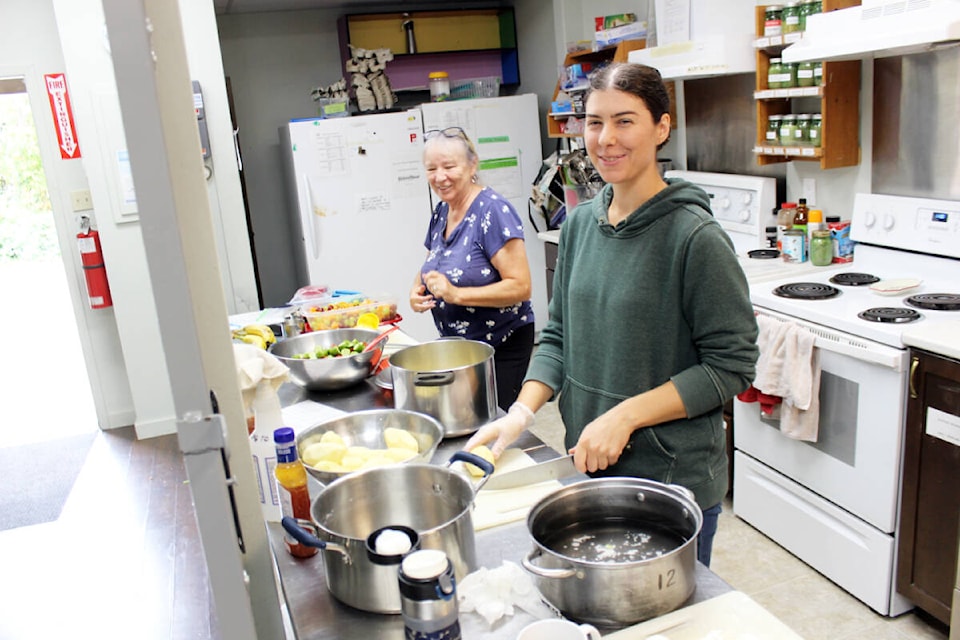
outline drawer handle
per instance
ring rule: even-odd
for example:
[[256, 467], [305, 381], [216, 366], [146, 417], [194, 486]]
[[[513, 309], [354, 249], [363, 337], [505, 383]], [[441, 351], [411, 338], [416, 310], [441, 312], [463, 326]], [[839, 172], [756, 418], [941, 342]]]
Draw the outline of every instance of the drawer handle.
[[919, 357], [913, 357], [910, 368], [909, 385], [909, 390], [910, 398], [917, 399], [918, 395], [916, 391], [915, 382], [915, 372], [919, 365]]

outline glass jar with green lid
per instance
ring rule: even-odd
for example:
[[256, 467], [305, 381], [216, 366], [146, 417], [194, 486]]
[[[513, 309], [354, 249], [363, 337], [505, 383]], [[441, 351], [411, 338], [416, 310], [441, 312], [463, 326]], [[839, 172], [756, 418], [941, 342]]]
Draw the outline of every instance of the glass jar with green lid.
[[779, 144], [783, 146], [794, 146], [794, 134], [796, 123], [795, 116], [788, 114], [782, 115], [778, 138]]
[[773, 36], [778, 36], [782, 34], [782, 5], [767, 5], [764, 10], [764, 36], [768, 37]]
[[782, 116], [778, 114], [774, 114], [769, 116], [768, 115], [767, 127], [765, 133], [765, 142], [770, 145], [778, 145], [779, 137], [779, 132]]
[[797, 66], [796, 77], [796, 86], [801, 87], [807, 87], [814, 86], [814, 67], [815, 63], [810, 61], [799, 62]]
[[822, 145], [821, 139], [822, 127], [822, 115], [819, 113], [811, 114], [810, 124], [807, 133], [807, 141], [810, 146], [819, 147]]
[[784, 5], [782, 12], [782, 32], [786, 34], [800, 31], [800, 4], [797, 2], [789, 2]]
[[823, 86], [824, 82], [822, 62], [814, 62], [814, 86]]
[[809, 143], [808, 134], [811, 118], [811, 114], [798, 114], [796, 117], [796, 122], [794, 128], [794, 146], [807, 146]]
[[812, 264], [816, 266], [826, 266], [832, 264], [833, 254], [833, 250], [831, 234], [831, 230], [817, 230], [812, 232], [809, 250], [809, 257]]

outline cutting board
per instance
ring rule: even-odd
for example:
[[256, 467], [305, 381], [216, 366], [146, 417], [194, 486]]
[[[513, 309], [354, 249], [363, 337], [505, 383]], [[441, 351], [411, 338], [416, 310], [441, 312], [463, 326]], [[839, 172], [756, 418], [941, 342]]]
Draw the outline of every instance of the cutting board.
[[[559, 481], [552, 480], [527, 486], [508, 489], [494, 490], [481, 489], [475, 498], [472, 519], [474, 527], [477, 531], [524, 519], [532, 506], [544, 496], [563, 486]], [[493, 476], [537, 464], [531, 457], [518, 448], [507, 448], [497, 461]]]
[[767, 639], [788, 640], [802, 640], [804, 639], [744, 593], [737, 591], [732, 591], [722, 595], [624, 629], [602, 637], [606, 640], [752, 640]]

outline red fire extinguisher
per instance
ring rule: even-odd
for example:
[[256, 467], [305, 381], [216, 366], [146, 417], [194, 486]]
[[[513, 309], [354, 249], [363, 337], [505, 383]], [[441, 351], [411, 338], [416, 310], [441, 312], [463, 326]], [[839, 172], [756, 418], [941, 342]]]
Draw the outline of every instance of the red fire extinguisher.
[[80, 224], [81, 232], [77, 234], [77, 238], [87, 289], [90, 308], [95, 309], [113, 306], [106, 273], [101, 245], [98, 232], [90, 228], [89, 217], [83, 216]]

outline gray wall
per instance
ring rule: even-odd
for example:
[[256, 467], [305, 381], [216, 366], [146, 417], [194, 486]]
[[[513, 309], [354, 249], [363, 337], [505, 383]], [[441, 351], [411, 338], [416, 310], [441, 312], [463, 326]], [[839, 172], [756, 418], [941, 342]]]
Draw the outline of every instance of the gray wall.
[[[224, 70], [231, 82], [242, 153], [245, 182], [264, 306], [277, 306], [289, 299], [297, 288], [307, 283], [298, 282], [292, 252], [296, 241], [290, 219], [293, 209], [287, 199], [277, 130], [292, 118], [316, 116], [316, 108], [310, 97], [311, 88], [332, 83], [342, 76], [337, 36], [336, 19], [351, 10], [330, 9], [259, 13], [225, 14], [217, 18]], [[553, 3], [540, 0], [518, 0], [514, 3], [518, 31], [521, 84], [516, 93], [537, 93], [540, 102], [541, 128], [556, 82], [558, 64], [554, 31]], [[397, 5], [385, 4], [381, 6], [363, 5], [363, 12], [397, 11]], [[545, 150], [556, 146], [541, 133]], [[418, 8], [404, 4], [403, 11]]]

